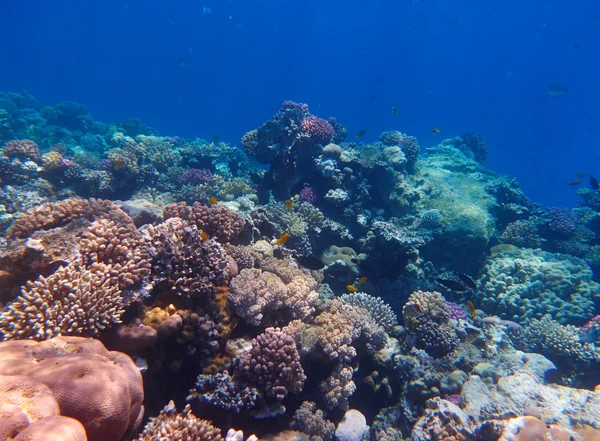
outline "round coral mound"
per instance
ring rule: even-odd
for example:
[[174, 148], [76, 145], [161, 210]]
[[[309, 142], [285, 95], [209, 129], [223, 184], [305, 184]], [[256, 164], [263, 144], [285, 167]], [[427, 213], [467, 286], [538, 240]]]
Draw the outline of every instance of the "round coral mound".
[[[143, 384], [141, 374], [130, 357], [122, 353], [109, 351], [97, 340], [78, 337], [57, 337], [43, 342], [24, 340], [10, 341], [0, 343], [0, 375], [26, 377], [33, 382], [45, 385], [52, 393], [59, 406], [61, 416], [74, 418], [84, 425], [89, 441], [118, 441], [138, 427], [143, 416]], [[73, 424], [67, 423], [74, 435], [64, 439], [78, 440]], [[36, 437], [33, 434], [21, 439], [47, 439]]]

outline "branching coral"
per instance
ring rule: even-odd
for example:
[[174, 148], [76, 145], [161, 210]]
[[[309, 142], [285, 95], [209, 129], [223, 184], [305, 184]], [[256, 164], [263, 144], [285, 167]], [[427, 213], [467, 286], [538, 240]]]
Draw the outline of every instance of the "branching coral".
[[348, 400], [356, 390], [356, 384], [352, 381], [353, 373], [353, 369], [349, 366], [343, 363], [339, 363], [334, 369], [331, 375], [321, 383], [319, 387], [324, 396], [325, 401], [329, 409], [334, 409], [338, 407], [343, 410], [347, 410], [349, 407]]
[[104, 265], [98, 264], [86, 268], [75, 265], [64, 266], [47, 278], [41, 276], [38, 280], [28, 283], [19, 297], [8, 306], [6, 311], [0, 315], [0, 329], [5, 339], [32, 338], [36, 340], [44, 340], [60, 335], [78, 335], [95, 336], [109, 325], [120, 322], [120, 317], [124, 310], [124, 302], [117, 285], [111, 283], [111, 278]]
[[286, 397], [288, 393], [296, 393], [301, 391], [306, 377], [300, 361], [300, 357], [294, 339], [279, 328], [267, 328], [265, 332], [253, 339], [251, 348], [240, 355], [238, 368], [239, 372], [254, 385], [258, 385], [266, 395], [281, 400]]
[[310, 436], [310, 441], [330, 441], [333, 437], [335, 429], [335, 425], [330, 421], [325, 418], [325, 414], [321, 409], [317, 409], [317, 405], [313, 402], [309, 401], [304, 401], [295, 413], [291, 427], [300, 431]]
[[173, 204], [166, 207], [163, 216], [166, 219], [178, 217], [187, 221], [194, 225], [200, 230], [205, 232], [220, 242], [232, 242], [236, 240], [242, 231], [245, 225], [245, 220], [238, 215], [222, 205], [212, 206], [204, 206], [197, 202], [191, 207], [184, 203]]
[[152, 277], [158, 282], [167, 282], [170, 289], [176, 294], [190, 299], [199, 298], [215, 292], [215, 287], [224, 284], [227, 279], [228, 260], [226, 255], [219, 243], [212, 239], [203, 240], [197, 227], [180, 218], [171, 218], [156, 226], [148, 225], [143, 228], [143, 234], [148, 244], [152, 258]]
[[37, 163], [40, 163], [41, 155], [40, 151], [37, 145], [34, 141], [25, 139], [26, 140], [12, 140], [6, 143], [6, 144], [2, 149], [2, 154], [9, 158], [18, 158], [22, 160], [31, 160]]
[[239, 275], [231, 281], [231, 294], [230, 299], [237, 314], [247, 322], [255, 326], [286, 323], [293, 319], [304, 319], [314, 312], [314, 306], [318, 299], [318, 294], [315, 290], [317, 284], [315, 280], [299, 271], [291, 268], [285, 262], [274, 259], [263, 265], [263, 270], [251, 268], [242, 270]]
[[199, 419], [192, 414], [191, 408], [188, 404], [181, 413], [176, 412], [174, 403], [172, 401], [159, 413], [158, 417], [151, 418], [136, 441], [153, 441], [157, 440], [184, 441], [192, 440], [197, 441], [224, 441], [220, 430], [211, 425], [209, 421]]
[[362, 308], [368, 312], [376, 324], [382, 327], [386, 332], [391, 333], [393, 327], [397, 325], [397, 318], [391, 307], [387, 304], [381, 298], [358, 292], [341, 295], [340, 299], [343, 303]]

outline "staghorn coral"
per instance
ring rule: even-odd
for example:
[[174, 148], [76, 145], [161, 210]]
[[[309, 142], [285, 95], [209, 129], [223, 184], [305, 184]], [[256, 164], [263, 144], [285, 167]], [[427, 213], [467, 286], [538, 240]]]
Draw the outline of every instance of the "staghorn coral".
[[397, 325], [397, 318], [391, 307], [378, 297], [374, 297], [368, 294], [360, 292], [355, 293], [350, 293], [342, 295], [339, 299], [344, 303], [346, 303], [356, 307], [359, 307], [367, 311], [370, 315], [375, 323], [387, 331], [386, 332], [391, 333], [392, 329]]
[[318, 409], [316, 403], [309, 401], [304, 401], [296, 411], [294, 414], [293, 420], [290, 427], [298, 430], [310, 436], [310, 441], [330, 441], [333, 437], [335, 430], [335, 425], [330, 421], [325, 418], [326, 414], [320, 409]]
[[286, 323], [293, 319], [305, 319], [314, 312], [314, 306], [318, 299], [318, 294], [315, 290], [317, 283], [311, 277], [291, 268], [283, 261], [277, 261], [277, 259], [268, 259], [269, 263], [263, 266], [264, 270], [251, 268], [242, 270], [239, 275], [231, 280], [231, 292], [230, 299], [236, 313], [248, 323], [256, 326], [282, 323]]
[[[77, 337], [57, 337], [40, 343], [27, 340], [12, 341], [0, 343], [0, 376], [23, 376], [33, 382], [44, 385], [50, 390], [58, 405], [61, 416], [73, 418], [84, 425], [88, 441], [120, 441], [128, 434], [134, 432], [141, 422], [144, 411], [143, 402], [144, 394], [141, 374], [130, 357], [119, 352], [109, 351], [97, 340]], [[46, 439], [58, 440], [62, 438], [50, 437]]]
[[265, 395], [281, 400], [286, 397], [288, 393], [296, 393], [301, 391], [306, 377], [300, 361], [300, 357], [294, 339], [279, 328], [270, 328], [252, 340], [252, 347], [239, 356], [238, 373], [248, 380], [252, 385], [257, 385], [263, 390]]
[[203, 240], [196, 226], [180, 218], [171, 218], [156, 226], [150, 225], [143, 227], [142, 232], [147, 243], [152, 260], [152, 277], [157, 283], [167, 282], [170, 290], [178, 295], [190, 299], [201, 298], [215, 293], [215, 287], [224, 284], [227, 279], [228, 260], [225, 252], [218, 242], [212, 239]]
[[192, 414], [190, 405], [186, 405], [184, 409], [181, 413], [176, 412], [174, 404], [172, 400], [159, 414], [157, 417], [149, 418], [151, 419], [137, 439], [137, 441], [154, 441], [158, 440], [181, 441], [224, 441], [220, 430], [211, 425], [209, 421], [199, 419]]
[[117, 285], [111, 283], [111, 276], [103, 264], [95, 264], [87, 268], [77, 265], [71, 265], [60, 268], [53, 274], [47, 277], [40, 276], [38, 280], [28, 283], [18, 298], [10, 304], [0, 316], [0, 329], [4, 339], [31, 338], [37, 340], [44, 340], [60, 335], [78, 335], [95, 336], [112, 324], [120, 322], [120, 317], [124, 310], [124, 301]]
[[226, 207], [222, 205], [212, 206], [204, 206], [197, 202], [191, 207], [184, 203], [172, 204], [166, 207], [163, 214], [164, 219], [179, 217], [189, 222], [194, 225], [200, 230], [205, 232], [220, 242], [232, 242], [236, 240], [244, 228], [246, 221], [237, 214], [231, 211]]

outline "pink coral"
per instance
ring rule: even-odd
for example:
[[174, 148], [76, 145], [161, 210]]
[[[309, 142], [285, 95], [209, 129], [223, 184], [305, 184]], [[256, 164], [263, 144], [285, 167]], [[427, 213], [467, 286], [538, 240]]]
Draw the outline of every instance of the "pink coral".
[[301, 123], [301, 131], [310, 137], [312, 141], [324, 145], [328, 144], [336, 133], [330, 123], [323, 119], [313, 115], [311, 115], [304, 118]]
[[34, 141], [25, 139], [27, 140], [12, 140], [7, 143], [2, 150], [2, 154], [3, 154], [9, 158], [17, 158], [27, 160], [31, 160], [35, 162], [39, 163], [41, 159], [41, 154], [39, 149], [37, 145]]
[[300, 201], [309, 203], [313, 203], [316, 202], [317, 198], [311, 186], [305, 185], [302, 190], [301, 189], [299, 193]]
[[314, 307], [318, 299], [318, 294], [315, 290], [317, 284], [315, 280], [299, 271], [291, 269], [284, 261], [277, 261], [277, 259], [269, 259], [263, 270], [251, 268], [242, 270], [231, 282], [231, 290], [230, 299], [237, 314], [243, 318], [246, 322], [255, 326], [285, 323], [292, 319], [303, 319], [309, 317], [314, 311]]
[[57, 337], [50, 340], [38, 343], [27, 340], [4, 342], [0, 343], [0, 375], [12, 376], [17, 375], [26, 377], [29, 381], [46, 386], [51, 392], [59, 407], [61, 416], [75, 418], [85, 427], [89, 441], [118, 441], [124, 438], [126, 434], [136, 430], [142, 420], [144, 409], [142, 405], [144, 394], [141, 374], [131, 358], [122, 353], [109, 351], [97, 340], [75, 337]]
[[306, 378], [300, 361], [300, 357], [294, 339], [279, 328], [270, 327], [252, 341], [252, 347], [241, 355], [239, 359], [239, 371], [253, 384], [261, 386], [266, 394], [281, 400], [290, 392], [295, 393], [301, 391]]

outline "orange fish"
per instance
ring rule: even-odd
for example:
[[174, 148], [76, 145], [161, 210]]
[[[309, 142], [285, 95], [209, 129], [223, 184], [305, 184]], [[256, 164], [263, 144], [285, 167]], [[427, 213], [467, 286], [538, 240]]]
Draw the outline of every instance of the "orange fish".
[[213, 196], [208, 199], [208, 204], [211, 205], [216, 205], [218, 204], [218, 200], [217, 198]]
[[360, 286], [366, 282], [367, 281], [367, 277], [361, 277], [358, 282], [359, 287]]
[[346, 288], [349, 292], [356, 292], [357, 290], [357, 288], [353, 285], [347, 285]]
[[571, 186], [575, 186], [580, 185], [582, 181], [580, 179], [576, 179], [572, 181], [567, 185]]
[[291, 211], [293, 210], [293, 201], [291, 200], [285, 200], [284, 205], [285, 203], [286, 208]]
[[470, 315], [473, 320], [476, 316], [476, 312], [474, 304], [471, 301], [467, 301], [467, 308]]
[[204, 231], [203, 230], [200, 234], [201, 239], [204, 241], [208, 239], [209, 238], [208, 234]]
[[282, 245], [286, 243], [290, 237], [290, 234], [286, 232], [284, 232], [280, 237], [276, 239], [276, 244], [278, 245]]

